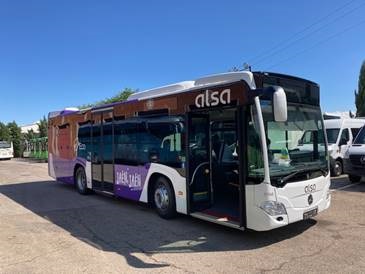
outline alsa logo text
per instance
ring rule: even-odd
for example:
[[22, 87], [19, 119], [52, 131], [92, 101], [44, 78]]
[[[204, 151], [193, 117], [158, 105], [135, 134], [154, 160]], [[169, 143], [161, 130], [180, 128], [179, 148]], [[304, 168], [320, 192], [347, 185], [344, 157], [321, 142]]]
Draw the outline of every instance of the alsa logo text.
[[226, 89], [221, 92], [207, 90], [203, 93], [198, 95], [195, 99], [195, 106], [198, 108], [209, 107], [213, 107], [218, 105], [219, 104], [230, 104], [231, 100], [231, 96], [230, 95], [231, 91], [230, 89]]

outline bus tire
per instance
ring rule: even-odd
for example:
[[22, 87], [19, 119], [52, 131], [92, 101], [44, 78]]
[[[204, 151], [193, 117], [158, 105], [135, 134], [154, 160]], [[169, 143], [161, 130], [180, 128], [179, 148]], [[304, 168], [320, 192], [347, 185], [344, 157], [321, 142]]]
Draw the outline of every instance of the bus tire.
[[348, 177], [351, 183], [355, 183], [360, 182], [361, 178], [361, 176], [351, 175], [349, 173]]
[[172, 187], [170, 183], [167, 178], [160, 176], [162, 177], [158, 177], [154, 184], [153, 197], [153, 202], [157, 212], [159, 216], [165, 219], [170, 219], [176, 216], [176, 204], [174, 192]]
[[89, 188], [88, 190], [87, 185], [86, 174], [84, 168], [80, 166], [81, 167], [78, 167], [75, 173], [75, 184], [77, 189], [80, 194], [85, 195], [90, 193]]

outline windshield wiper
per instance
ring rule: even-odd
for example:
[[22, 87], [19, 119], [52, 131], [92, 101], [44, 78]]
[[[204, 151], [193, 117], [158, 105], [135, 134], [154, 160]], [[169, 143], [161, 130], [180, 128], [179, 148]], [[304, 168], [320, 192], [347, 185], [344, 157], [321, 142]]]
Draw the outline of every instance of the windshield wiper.
[[280, 184], [283, 184], [290, 179], [296, 176], [297, 174], [305, 172], [317, 171], [321, 171], [322, 175], [325, 176], [327, 175], [327, 170], [321, 167], [309, 169], [301, 169], [294, 172], [280, 179]]
[[304, 169], [302, 170], [298, 170], [286, 176], [281, 178], [280, 180], [280, 184], [284, 184], [284, 183], [298, 174], [309, 170]]

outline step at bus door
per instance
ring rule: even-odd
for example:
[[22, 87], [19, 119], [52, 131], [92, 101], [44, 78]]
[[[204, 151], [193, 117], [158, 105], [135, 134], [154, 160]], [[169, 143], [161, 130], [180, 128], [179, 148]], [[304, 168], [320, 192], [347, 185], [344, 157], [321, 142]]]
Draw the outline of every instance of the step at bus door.
[[188, 116], [188, 127], [187, 131], [188, 145], [188, 182], [189, 202], [190, 210], [191, 212], [205, 209], [210, 207], [212, 198], [211, 187], [211, 156], [210, 141], [209, 114], [189, 113]]

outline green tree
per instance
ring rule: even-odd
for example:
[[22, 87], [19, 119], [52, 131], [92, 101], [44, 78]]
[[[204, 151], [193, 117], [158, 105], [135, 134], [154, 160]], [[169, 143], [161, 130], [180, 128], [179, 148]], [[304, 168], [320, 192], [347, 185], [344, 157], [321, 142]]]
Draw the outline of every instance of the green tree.
[[14, 155], [16, 157], [20, 157], [21, 155], [22, 145], [22, 141], [21, 128], [17, 125], [15, 121], [12, 122], [7, 124], [7, 126], [10, 132], [10, 136], [12, 143], [13, 141]]
[[11, 139], [10, 133], [9, 129], [4, 123], [0, 122], [0, 141], [10, 141]]
[[38, 137], [38, 133], [35, 133], [32, 128], [25, 133], [22, 133], [21, 142], [22, 146], [21, 147], [21, 151], [22, 155], [23, 153], [27, 148], [27, 144], [30, 144], [30, 140], [31, 140]]
[[37, 137], [38, 137], [37, 133], [34, 132], [33, 129], [31, 129], [27, 131], [28, 132], [23, 134], [24, 140], [29, 141], [32, 139], [36, 138]]
[[355, 89], [355, 101], [357, 112], [356, 110], [356, 115], [360, 117], [364, 117], [365, 115], [365, 60], [362, 64], [360, 71], [360, 73], [358, 83], [358, 88], [357, 93]]
[[130, 88], [125, 88], [125, 89], [117, 93], [116, 95], [97, 102], [83, 105], [78, 106], [79, 109], [82, 109], [97, 106], [105, 104], [108, 104], [117, 102], [124, 101], [128, 99], [130, 95], [138, 91]]
[[39, 137], [47, 137], [48, 135], [48, 121], [44, 115], [43, 118], [37, 123], [39, 130]]

